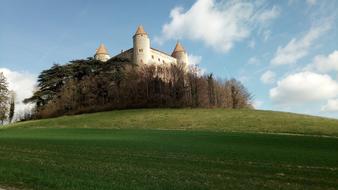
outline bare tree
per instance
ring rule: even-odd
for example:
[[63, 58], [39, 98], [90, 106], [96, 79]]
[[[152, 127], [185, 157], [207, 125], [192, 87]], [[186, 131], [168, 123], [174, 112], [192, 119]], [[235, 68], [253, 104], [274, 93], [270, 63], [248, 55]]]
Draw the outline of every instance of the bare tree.
[[232, 79], [228, 81], [226, 81], [225, 86], [226, 89], [228, 94], [230, 95], [230, 102], [231, 108], [235, 109], [242, 108], [250, 108], [250, 103], [252, 99], [252, 96], [240, 81], [237, 81], [236, 79]]
[[8, 85], [7, 80], [2, 72], [0, 72], [0, 121], [2, 126], [4, 122], [7, 118], [8, 112], [8, 99], [9, 101], [8, 93], [9, 93], [8, 89]]

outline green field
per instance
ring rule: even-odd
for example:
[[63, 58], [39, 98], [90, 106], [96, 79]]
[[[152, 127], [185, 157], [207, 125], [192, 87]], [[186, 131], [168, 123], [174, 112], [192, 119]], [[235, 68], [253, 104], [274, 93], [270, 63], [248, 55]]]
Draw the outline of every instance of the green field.
[[141, 110], [128, 110], [98, 113], [19, 123], [12, 125], [0, 130], [0, 187], [23, 189], [84, 189], [216, 189], [338, 189], [338, 120], [329, 119], [286, 113], [246, 110], [196, 109], [145, 109]]

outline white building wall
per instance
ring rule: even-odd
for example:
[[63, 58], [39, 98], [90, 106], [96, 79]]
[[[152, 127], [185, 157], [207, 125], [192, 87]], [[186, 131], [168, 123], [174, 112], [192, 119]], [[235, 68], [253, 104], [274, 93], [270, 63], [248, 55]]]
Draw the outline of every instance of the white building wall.
[[146, 34], [138, 34], [133, 37], [133, 60], [134, 64], [145, 64], [149, 63], [150, 55], [150, 40]]
[[164, 53], [154, 49], [151, 49], [150, 52], [150, 58], [149, 63], [152, 64], [172, 64], [170, 63], [176, 64], [177, 62], [176, 58], [170, 56]]

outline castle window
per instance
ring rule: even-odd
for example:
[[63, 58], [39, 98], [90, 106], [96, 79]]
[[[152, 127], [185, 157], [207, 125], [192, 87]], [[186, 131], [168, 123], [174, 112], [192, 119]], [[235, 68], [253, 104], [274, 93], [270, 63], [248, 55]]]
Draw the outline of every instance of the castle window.
[[160, 58], [158, 58], [159, 63], [160, 62]]
[[152, 59], [154, 59], [154, 55], [152, 55]]
[[162, 59], [163, 65], [165, 63], [164, 59], [163, 61]]
[[143, 52], [143, 49], [139, 49], [139, 52]]

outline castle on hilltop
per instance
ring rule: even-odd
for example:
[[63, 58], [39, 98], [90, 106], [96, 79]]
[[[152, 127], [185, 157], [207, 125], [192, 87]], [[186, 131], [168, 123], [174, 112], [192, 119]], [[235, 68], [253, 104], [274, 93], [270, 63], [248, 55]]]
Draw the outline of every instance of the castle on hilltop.
[[121, 53], [112, 57], [109, 54], [105, 46], [101, 44], [94, 55], [94, 59], [99, 60], [105, 62], [112, 58], [125, 58], [132, 61], [132, 63], [140, 65], [143, 64], [172, 64], [170, 63], [189, 65], [189, 61], [188, 58], [187, 53], [181, 44], [178, 41], [171, 55], [159, 50], [152, 48], [150, 44], [150, 40], [147, 34], [142, 26], [138, 26], [137, 30], [133, 37], [133, 47], [125, 51], [121, 51]]

